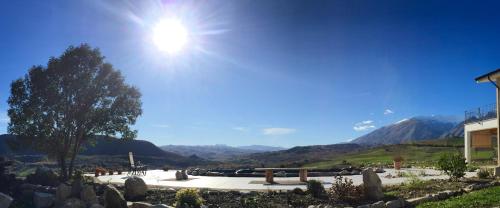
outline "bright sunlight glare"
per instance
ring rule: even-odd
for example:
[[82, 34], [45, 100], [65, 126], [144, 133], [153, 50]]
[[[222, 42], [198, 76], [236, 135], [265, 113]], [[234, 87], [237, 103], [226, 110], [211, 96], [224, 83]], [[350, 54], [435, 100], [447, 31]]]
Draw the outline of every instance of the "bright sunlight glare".
[[188, 41], [188, 31], [181, 22], [175, 19], [167, 19], [159, 22], [154, 28], [153, 40], [155, 44], [160, 50], [165, 51], [170, 54], [175, 54], [182, 50]]

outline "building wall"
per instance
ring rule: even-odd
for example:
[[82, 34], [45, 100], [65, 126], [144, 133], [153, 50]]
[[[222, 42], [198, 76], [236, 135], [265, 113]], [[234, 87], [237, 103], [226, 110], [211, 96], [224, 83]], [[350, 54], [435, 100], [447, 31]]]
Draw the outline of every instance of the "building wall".
[[[480, 130], [496, 129], [497, 127], [497, 119], [489, 119], [491, 120], [486, 120], [481, 122], [465, 124], [464, 129], [464, 151], [467, 162], [471, 162], [471, 146], [473, 145], [471, 142], [473, 132], [482, 131]], [[478, 143], [473, 143], [476, 144]]]

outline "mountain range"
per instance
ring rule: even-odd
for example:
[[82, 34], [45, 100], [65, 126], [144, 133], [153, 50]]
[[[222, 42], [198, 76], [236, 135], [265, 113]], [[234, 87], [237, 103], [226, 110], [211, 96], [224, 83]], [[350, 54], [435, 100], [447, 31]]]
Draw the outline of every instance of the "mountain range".
[[375, 130], [367, 134], [352, 140], [351, 143], [371, 145], [376, 145], [397, 144], [406, 143], [414, 141], [454, 137], [459, 137], [463, 136], [463, 123], [458, 120], [447, 117], [441, 117], [437, 116], [425, 117], [414, 117], [409, 119], [405, 119], [390, 125], [385, 126]]
[[223, 161], [238, 156], [262, 152], [269, 152], [283, 150], [286, 148], [278, 147], [260, 145], [240, 146], [235, 147], [222, 144], [218, 144], [216, 145], [195, 145], [191, 146], [185, 145], [167, 145], [159, 147], [163, 150], [171, 152], [176, 153], [180, 155], [187, 156], [195, 155], [202, 158], [210, 160]]

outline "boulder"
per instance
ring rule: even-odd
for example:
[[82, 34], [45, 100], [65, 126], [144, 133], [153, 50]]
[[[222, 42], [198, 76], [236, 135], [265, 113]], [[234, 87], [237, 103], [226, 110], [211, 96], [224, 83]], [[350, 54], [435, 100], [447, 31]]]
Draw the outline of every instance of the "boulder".
[[88, 208], [103, 208], [105, 207], [100, 204], [93, 204]]
[[400, 208], [404, 207], [404, 203], [403, 200], [399, 199], [395, 200], [393, 200], [386, 202], [386, 208]]
[[128, 207], [131, 208], [151, 208], [152, 206], [151, 204], [144, 202], [135, 202], [130, 206]]
[[81, 192], [80, 193], [80, 198], [86, 205], [90, 205], [98, 203], [97, 197], [94, 190], [92, 186], [87, 185], [83, 187]]
[[38, 208], [48, 208], [53, 206], [55, 200], [55, 196], [52, 194], [45, 193], [39, 192], [35, 192], [33, 196], [33, 202], [35, 207]]
[[58, 177], [51, 169], [44, 167], [38, 167], [35, 172], [34, 174], [31, 174], [27, 176], [26, 181], [29, 183], [33, 184], [37, 184], [45, 186], [57, 186], [59, 183]]
[[106, 208], [127, 208], [127, 203], [124, 198], [122, 194], [112, 185], [107, 185], [104, 194], [104, 204]]
[[381, 200], [384, 196], [382, 188], [381, 180], [377, 174], [370, 168], [369, 168], [362, 171], [364, 192], [367, 198], [373, 200]]
[[63, 202], [70, 197], [71, 193], [71, 186], [67, 185], [63, 183], [62, 183], [57, 187], [56, 191], [55, 200], [56, 205], [62, 205]]
[[374, 203], [371, 205], [371, 208], [385, 208], [385, 202], [383, 201], [379, 201]]
[[85, 203], [81, 200], [77, 198], [69, 198], [64, 202], [60, 208], [86, 208], [86, 207]]
[[183, 177], [181, 172], [180, 171], [176, 171], [175, 176], [177, 181], [178, 180], [183, 180]]
[[187, 180], [188, 178], [188, 174], [187, 176], [186, 170], [182, 170], [181, 172], [182, 178], [182, 180]]
[[4, 194], [5, 193], [0, 193], [0, 208], [8, 208], [12, 202], [13, 200], [13, 198], [8, 195]]
[[146, 195], [147, 187], [144, 181], [144, 180], [139, 177], [135, 176], [128, 178], [125, 182], [125, 197], [127, 200], [134, 201], [140, 200], [144, 199], [145, 195]]

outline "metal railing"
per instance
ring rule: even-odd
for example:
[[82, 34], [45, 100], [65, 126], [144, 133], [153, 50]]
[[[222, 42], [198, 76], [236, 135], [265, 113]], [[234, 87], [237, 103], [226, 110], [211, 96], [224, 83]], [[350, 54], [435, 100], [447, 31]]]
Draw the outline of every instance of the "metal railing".
[[465, 118], [464, 122], [465, 124], [470, 123], [484, 121], [484, 120], [493, 119], [497, 117], [496, 106], [495, 102], [492, 104], [486, 105], [478, 108], [465, 111]]

